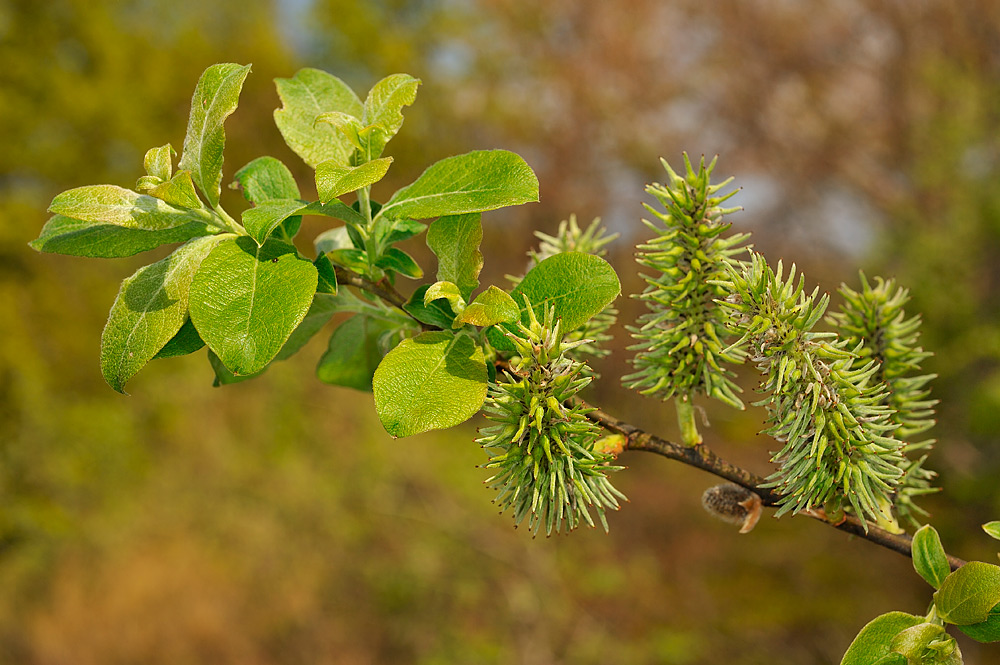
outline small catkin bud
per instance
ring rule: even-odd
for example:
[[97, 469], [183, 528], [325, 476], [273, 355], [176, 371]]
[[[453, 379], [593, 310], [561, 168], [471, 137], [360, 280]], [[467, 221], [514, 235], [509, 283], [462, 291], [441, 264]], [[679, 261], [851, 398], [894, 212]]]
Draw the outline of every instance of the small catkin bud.
[[759, 495], [739, 485], [731, 483], [726, 483], [706, 489], [702, 497], [702, 504], [706, 511], [722, 520], [732, 524], [740, 525], [740, 533], [747, 533], [755, 527], [762, 513], [762, 502]]

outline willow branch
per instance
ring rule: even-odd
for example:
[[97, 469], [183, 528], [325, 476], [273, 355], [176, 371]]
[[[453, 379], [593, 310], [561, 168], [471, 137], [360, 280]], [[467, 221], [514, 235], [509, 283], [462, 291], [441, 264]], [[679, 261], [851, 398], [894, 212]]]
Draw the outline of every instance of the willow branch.
[[392, 286], [383, 280], [377, 283], [344, 268], [339, 266], [334, 266], [336, 278], [339, 284], [352, 286], [372, 294], [389, 304], [395, 306], [419, 324], [424, 331], [437, 330], [435, 326], [429, 326], [420, 321], [404, 308], [407, 298], [400, 293]]
[[[592, 410], [588, 415], [589, 419], [609, 430], [625, 436], [624, 450], [647, 451], [701, 469], [719, 477], [742, 486], [758, 494], [765, 506], [775, 507], [782, 496], [773, 489], [762, 487], [765, 479], [747, 470], [729, 463], [703, 444], [692, 447], [687, 447], [649, 433], [629, 423], [620, 420], [599, 409], [589, 406]], [[837, 529], [856, 536], [908, 557], [912, 557], [912, 538], [905, 534], [895, 534], [869, 524], [866, 530], [863, 522], [855, 516], [848, 516], [840, 522], [831, 521], [822, 511], [811, 511], [804, 514]], [[964, 560], [947, 554], [949, 564], [953, 571], [965, 564]]]

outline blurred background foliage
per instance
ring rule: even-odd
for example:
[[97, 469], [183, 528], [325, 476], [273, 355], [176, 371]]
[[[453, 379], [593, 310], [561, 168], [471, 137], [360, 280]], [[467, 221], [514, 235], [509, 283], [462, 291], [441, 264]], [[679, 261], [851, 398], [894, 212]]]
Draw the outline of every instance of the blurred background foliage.
[[[232, 3], [180, 0], [1, 0], [0, 5], [0, 605], [0, 662], [36, 665], [130, 663], [834, 663], [863, 623], [889, 609], [923, 613], [930, 591], [902, 558], [803, 519], [764, 520], [749, 537], [711, 520], [697, 506], [710, 477], [664, 460], [628, 453], [618, 482], [631, 500], [611, 521], [610, 536], [590, 530], [547, 540], [514, 530], [490, 503], [471, 426], [394, 442], [378, 426], [369, 395], [323, 386], [311, 373], [324, 339], [256, 381], [214, 390], [203, 354], [148, 365], [124, 399], [102, 384], [97, 357], [101, 327], [119, 282], [149, 258], [105, 261], [33, 254], [25, 245], [41, 229], [51, 197], [70, 186], [107, 182], [132, 187], [148, 146], [182, 143], [190, 95], [200, 71], [216, 61], [254, 62], [238, 111], [229, 121], [226, 177], [261, 153], [284, 159], [308, 192], [311, 173], [282, 143], [270, 117], [278, 102], [271, 80], [308, 65], [334, 72], [362, 91], [389, 72], [406, 71], [425, 81], [394, 148], [389, 186], [403, 184], [440, 156], [499, 146], [521, 152], [540, 175], [542, 204], [486, 215], [484, 284], [522, 272], [534, 228], [550, 232], [569, 214], [598, 217], [622, 236], [610, 254], [628, 292], [640, 289], [631, 246], [642, 237], [643, 184], [662, 179], [659, 156], [677, 162], [682, 151], [721, 155], [717, 173], [736, 176], [744, 212], [732, 219], [771, 260], [796, 261], [823, 290], [857, 282], [857, 267], [907, 284], [923, 320], [941, 414], [932, 459], [945, 491], [926, 502], [951, 553], [990, 561], [995, 554], [977, 524], [1000, 517], [1000, 261], [1000, 4], [989, 0], [850, 0], [825, 4], [766, 0], [548, 0], [284, 0]], [[674, 436], [672, 412], [621, 390], [627, 341], [619, 328], [616, 355], [601, 363], [592, 401], [651, 430]], [[710, 407], [707, 441], [725, 456], [762, 474], [768, 471], [759, 413], [729, 413]], [[994, 662], [999, 652], [962, 641], [968, 664]], [[621, 299], [622, 321], [637, 316], [636, 302]], [[238, 212], [239, 195], [226, 191], [223, 204]], [[307, 224], [303, 242], [323, 227]]]

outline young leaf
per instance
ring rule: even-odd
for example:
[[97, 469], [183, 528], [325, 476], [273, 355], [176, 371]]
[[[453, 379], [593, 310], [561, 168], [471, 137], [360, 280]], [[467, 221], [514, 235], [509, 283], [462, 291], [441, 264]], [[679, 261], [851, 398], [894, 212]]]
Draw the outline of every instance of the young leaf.
[[223, 123], [236, 109], [243, 83], [250, 70], [250, 65], [243, 66], [231, 63], [212, 65], [205, 70], [198, 82], [192, 99], [191, 110], [181, 158], [178, 165], [179, 169], [191, 170], [194, 181], [213, 208], [218, 204], [220, 197], [225, 136]]
[[297, 256], [294, 246], [270, 238], [260, 247], [250, 237], [242, 236], [221, 242], [204, 261], [191, 286], [190, 314], [200, 335], [228, 368], [237, 375], [251, 374], [264, 368], [275, 356], [304, 317], [311, 304], [317, 283], [317, 272], [312, 263]]
[[160, 359], [183, 356], [199, 350], [205, 346], [205, 344], [198, 334], [193, 323], [188, 316], [180, 329], [156, 354], [152, 359]]
[[934, 623], [926, 622], [905, 629], [894, 637], [891, 644], [892, 651], [906, 657], [906, 663], [917, 663], [929, 665], [962, 665], [961, 653], [953, 637], [946, 633], [944, 626]]
[[368, 136], [368, 153], [367, 158], [372, 159], [380, 156], [387, 142], [400, 130], [404, 120], [402, 113], [403, 107], [413, 104], [421, 81], [407, 74], [395, 74], [382, 79], [371, 89], [364, 105], [363, 124], [369, 127], [374, 126]]
[[[924, 618], [896, 611], [888, 613], [877, 617], [863, 627], [849, 647], [842, 660], [840, 665], [874, 665], [892, 653], [891, 646], [893, 638], [903, 631], [914, 626], [924, 623]], [[904, 657], [900, 662], [905, 665], [906, 661]]]
[[152, 148], [147, 151], [144, 158], [144, 167], [148, 176], [150, 176], [162, 182], [170, 179], [172, 172], [172, 156], [176, 153], [169, 143], [162, 146]]
[[990, 536], [995, 539], [1000, 540], [1000, 521], [992, 521], [982, 525], [983, 530]]
[[290, 217], [296, 215], [308, 207], [309, 203], [295, 199], [270, 199], [260, 203], [255, 206], [244, 211], [242, 215], [242, 222], [250, 236], [256, 241], [261, 246], [274, 230], [283, 222]]
[[190, 171], [182, 170], [170, 179], [148, 190], [147, 194], [172, 205], [184, 208], [197, 209], [202, 208], [203, 204], [197, 195]]
[[944, 580], [951, 572], [945, 551], [942, 545], [937, 531], [929, 525], [924, 525], [914, 534], [911, 547], [913, 563], [916, 572], [935, 589], [939, 589]]
[[[358, 151], [365, 151], [366, 137], [362, 137], [365, 129], [360, 119], [351, 114], [338, 111], [334, 111], [321, 114], [315, 118], [315, 124], [329, 124]], [[343, 160], [335, 159], [327, 161], [344, 164]]]
[[300, 199], [300, 192], [294, 177], [286, 165], [276, 158], [268, 156], [263, 156], [253, 160], [237, 171], [234, 177], [234, 186], [239, 186], [242, 190], [244, 197], [252, 203], [258, 204], [271, 199]]
[[338, 291], [338, 282], [335, 268], [329, 258], [325, 254], [321, 253], [314, 259], [313, 264], [317, 270], [318, 274], [317, 293], [337, 295]]
[[481, 215], [476, 213], [462, 215], [444, 216], [433, 222], [428, 229], [426, 243], [438, 260], [437, 280], [456, 283], [463, 298], [468, 299], [472, 292], [479, 284], [478, 277], [483, 265], [483, 258], [479, 249], [482, 239]]
[[425, 291], [423, 297], [423, 304], [428, 305], [437, 299], [444, 299], [448, 301], [452, 311], [459, 312], [465, 309], [466, 303], [458, 289], [457, 285], [453, 283], [445, 281], [439, 281], [429, 286]]
[[363, 391], [371, 391], [373, 376], [384, 354], [379, 342], [380, 337], [396, 327], [389, 322], [364, 315], [357, 315], [344, 322], [335, 330], [330, 339], [327, 351], [322, 357], [317, 367], [317, 377], [324, 383], [352, 388]]
[[362, 274], [368, 269], [367, 255], [364, 251], [355, 249], [335, 249], [326, 254], [329, 260], [338, 265], [345, 267], [355, 273]]
[[349, 160], [355, 149], [344, 136], [329, 124], [316, 123], [317, 117], [324, 113], [338, 111], [360, 118], [363, 113], [362, 103], [348, 86], [338, 78], [320, 70], [307, 68], [302, 69], [289, 79], [274, 79], [283, 107], [274, 111], [275, 122], [287, 145], [314, 169], [319, 163], [330, 160], [336, 160], [345, 165], [349, 165]]
[[423, 275], [423, 271], [411, 256], [395, 247], [390, 247], [376, 260], [376, 265], [384, 269], [394, 271], [412, 279], [420, 279]]
[[934, 600], [939, 616], [946, 622], [961, 626], [980, 623], [987, 620], [991, 609], [1000, 602], [1000, 566], [977, 561], [971, 561], [946, 577], [940, 588], [934, 595]]
[[392, 162], [392, 157], [386, 157], [367, 162], [358, 166], [341, 166], [337, 160], [325, 161], [316, 166], [315, 179], [318, 195], [321, 202], [325, 203], [346, 193], [353, 192], [370, 185], [382, 179]]
[[62, 215], [54, 215], [44, 226], [38, 238], [28, 243], [35, 251], [87, 257], [108, 258], [125, 257], [153, 249], [161, 245], [183, 242], [192, 238], [210, 234], [207, 224], [200, 222], [191, 222], [172, 228], [154, 231], [123, 227], [113, 224], [94, 223], [70, 218]]
[[387, 432], [394, 437], [404, 437], [435, 429], [448, 428], [463, 422], [479, 411], [485, 399], [487, 390], [487, 369], [482, 349], [467, 335], [440, 331], [423, 333], [411, 339], [405, 340], [385, 357], [374, 374], [373, 386], [376, 408], [380, 419]]
[[91, 185], [68, 190], [56, 196], [49, 207], [50, 212], [83, 221], [114, 224], [128, 228], [157, 231], [175, 227], [195, 221], [205, 222], [205, 216], [194, 211], [175, 207], [158, 198], [113, 185]]
[[366, 223], [365, 219], [354, 209], [337, 200], [333, 200], [324, 204], [317, 202], [312, 203], [302, 211], [302, 215], [315, 215], [336, 218], [358, 227], [363, 227]]
[[959, 630], [974, 640], [984, 643], [1000, 642], [1000, 604], [991, 609], [986, 620], [982, 622], [968, 625], [958, 626]]
[[427, 229], [427, 224], [413, 220], [392, 220], [392, 223], [389, 225], [383, 240], [384, 245], [390, 245], [410, 238], [417, 235]]
[[424, 299], [429, 288], [428, 284], [418, 288], [413, 294], [410, 299], [403, 307], [405, 311], [422, 323], [446, 330], [451, 328], [455, 317], [448, 300], [441, 298], [428, 303]]
[[383, 207], [379, 214], [391, 218], [425, 219], [438, 216], [480, 212], [538, 200], [538, 182], [534, 173], [521, 157], [514, 153], [502, 150], [483, 150], [446, 158], [432, 165], [413, 183], [397, 191]]
[[123, 282], [104, 329], [101, 342], [101, 367], [104, 378], [114, 390], [124, 393], [124, 385], [133, 376], [171, 340], [181, 328], [187, 318], [189, 289], [197, 270], [211, 250], [225, 237], [213, 236], [195, 240], [177, 249], [167, 258], [142, 268]]
[[491, 285], [476, 297], [474, 301], [468, 305], [456, 320], [456, 324], [461, 323], [469, 323], [476, 326], [484, 327], [504, 322], [509, 323], [515, 322], [519, 317], [520, 311], [518, 305], [510, 295], [495, 286]]

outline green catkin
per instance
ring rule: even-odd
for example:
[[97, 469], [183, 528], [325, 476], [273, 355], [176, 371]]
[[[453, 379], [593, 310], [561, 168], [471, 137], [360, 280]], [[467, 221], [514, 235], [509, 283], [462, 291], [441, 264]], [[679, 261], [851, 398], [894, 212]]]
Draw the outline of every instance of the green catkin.
[[707, 167], [703, 158], [696, 171], [685, 153], [685, 174], [681, 177], [663, 160], [669, 179], [667, 184], [652, 184], [646, 189], [662, 205], [662, 211], [647, 205], [647, 209], [662, 225], [646, 220], [642, 221], [656, 236], [639, 247], [638, 264], [652, 272], [642, 275], [648, 287], [638, 296], [648, 309], [629, 330], [637, 343], [630, 347], [636, 353], [631, 362], [636, 371], [622, 378], [625, 386], [666, 401], [674, 397], [687, 406], [695, 395], [708, 395], [738, 409], [743, 409], [739, 387], [732, 381], [733, 373], [726, 365], [742, 363], [743, 351], [733, 345], [725, 325], [726, 315], [715, 303], [729, 295], [725, 285], [730, 266], [739, 265], [737, 256], [747, 251], [748, 234], [722, 235], [732, 226], [722, 218], [739, 208], [724, 208], [720, 205], [735, 193], [718, 194], [732, 179], [713, 185], [710, 181], [715, 159]]
[[937, 401], [929, 399], [928, 383], [934, 378], [934, 374], [918, 375], [921, 361], [932, 355], [918, 346], [920, 316], [907, 317], [903, 307], [909, 299], [907, 290], [896, 287], [895, 282], [876, 277], [873, 285], [862, 272], [860, 292], [842, 284], [839, 292], [844, 299], [839, 312], [830, 313], [827, 318], [857, 355], [855, 366], [875, 360], [878, 366], [872, 380], [884, 383], [887, 389], [882, 402], [892, 410], [890, 421], [894, 424], [893, 435], [905, 443], [903, 450], [902, 476], [892, 502], [897, 514], [915, 527], [919, 526], [918, 516], [928, 516], [927, 512], [914, 503], [917, 497], [939, 491], [930, 484], [936, 473], [923, 467], [927, 452], [936, 440], [920, 436], [934, 425], [933, 408]]
[[613, 465], [613, 457], [599, 448], [601, 428], [586, 418], [589, 409], [567, 402], [592, 380], [584, 374], [585, 364], [569, 357], [567, 353], [586, 341], [566, 342], [551, 308], [541, 323], [528, 304], [529, 325], [518, 324], [517, 332], [506, 333], [519, 354], [490, 388], [483, 411], [486, 417], [495, 424], [482, 428], [477, 442], [492, 454], [484, 467], [495, 472], [485, 483], [498, 492], [494, 500], [503, 510], [512, 509], [516, 526], [526, 520], [529, 529], [536, 534], [543, 526], [547, 534], [575, 529], [583, 521], [592, 526], [596, 525], [590, 513], [592, 508], [607, 531], [606, 509], [617, 509], [624, 496], [612, 486], [606, 474], [624, 467]]
[[817, 298], [818, 290], [806, 294], [803, 277], [792, 267], [786, 279], [780, 261], [776, 273], [759, 254], [751, 252], [751, 262], [730, 271], [732, 295], [722, 303], [730, 314], [730, 327], [746, 346], [748, 357], [765, 376], [760, 391], [769, 396], [756, 404], [767, 407], [769, 428], [765, 432], [784, 445], [771, 459], [780, 466], [765, 486], [777, 489], [782, 496], [777, 514], [824, 508], [835, 510], [848, 505], [864, 521], [892, 520], [886, 509], [902, 479], [903, 443], [893, 436], [898, 427], [891, 421], [892, 409], [886, 405], [887, 391], [876, 375], [880, 367], [876, 361], [859, 359], [857, 346], [833, 333], [811, 331], [827, 309], [828, 295]]

